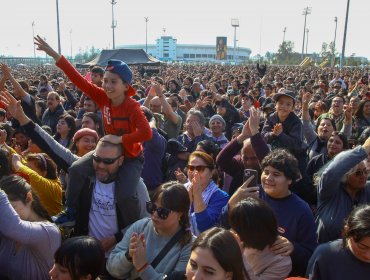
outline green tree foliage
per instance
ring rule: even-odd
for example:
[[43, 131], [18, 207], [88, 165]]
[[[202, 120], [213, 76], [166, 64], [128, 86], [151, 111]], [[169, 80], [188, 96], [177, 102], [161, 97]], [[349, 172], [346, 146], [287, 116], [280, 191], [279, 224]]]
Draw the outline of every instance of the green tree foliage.
[[85, 61], [89, 61], [95, 58], [101, 51], [101, 50], [96, 48], [93, 46], [89, 49], [86, 48], [85, 51], [82, 51], [82, 49], [80, 49], [78, 54], [76, 54], [75, 59], [81, 59]]
[[290, 65], [295, 65], [300, 63], [301, 61], [300, 54], [295, 52], [294, 51], [294, 43], [291, 41], [284, 41], [279, 47], [278, 51], [276, 55], [276, 62], [277, 64]]

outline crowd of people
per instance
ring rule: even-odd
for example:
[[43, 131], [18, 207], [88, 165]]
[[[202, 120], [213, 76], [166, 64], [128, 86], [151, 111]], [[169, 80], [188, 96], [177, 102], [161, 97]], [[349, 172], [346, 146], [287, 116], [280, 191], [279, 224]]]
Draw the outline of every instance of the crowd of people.
[[0, 279], [220, 279], [235, 280], [250, 279], [273, 280], [300, 277], [312, 279], [370, 279], [370, 100], [369, 73], [367, 68], [325, 68], [289, 66], [174, 64], [163, 64], [156, 73], [148, 73], [142, 68], [129, 66], [122, 61], [111, 59], [105, 68], [95, 65], [87, 69], [77, 69], [62, 55], [58, 53], [42, 37], [35, 37], [36, 48], [54, 59], [57, 67], [11, 67], [0, 63]]

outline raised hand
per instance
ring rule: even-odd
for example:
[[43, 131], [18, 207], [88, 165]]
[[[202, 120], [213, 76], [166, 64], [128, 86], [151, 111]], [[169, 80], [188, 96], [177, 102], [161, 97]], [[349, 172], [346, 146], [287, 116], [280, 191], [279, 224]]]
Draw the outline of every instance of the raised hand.
[[259, 111], [254, 107], [253, 106], [249, 109], [250, 115], [249, 120], [248, 118], [250, 132], [252, 136], [258, 133], [259, 132], [260, 118], [260, 111]]
[[37, 47], [37, 50], [39, 50], [43, 51], [47, 54], [52, 57], [57, 61], [62, 56], [56, 52], [49, 44], [38, 35], [33, 39], [35, 40], [34, 43]]
[[272, 132], [275, 136], [279, 136], [283, 131], [283, 127], [281, 123], [279, 123], [275, 124], [275, 125]]
[[7, 91], [1, 91], [1, 95], [0, 96], [1, 102], [6, 108], [13, 117], [20, 121], [22, 119], [27, 117], [24, 112], [21, 106], [21, 101], [18, 100], [18, 101]]
[[0, 69], [2, 72], [5, 78], [6, 77], [8, 79], [10, 79], [11, 75], [11, 71], [9, 67], [5, 64], [1, 63], [0, 65]]

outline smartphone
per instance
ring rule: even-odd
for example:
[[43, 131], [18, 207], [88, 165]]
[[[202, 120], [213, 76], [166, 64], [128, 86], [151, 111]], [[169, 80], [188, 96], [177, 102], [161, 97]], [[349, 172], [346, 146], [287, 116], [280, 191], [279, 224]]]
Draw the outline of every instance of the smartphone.
[[244, 182], [252, 176], [254, 176], [254, 177], [250, 183], [249, 183], [248, 187], [255, 187], [257, 186], [257, 182], [258, 174], [257, 170], [251, 169], [245, 169], [244, 171], [243, 182]]

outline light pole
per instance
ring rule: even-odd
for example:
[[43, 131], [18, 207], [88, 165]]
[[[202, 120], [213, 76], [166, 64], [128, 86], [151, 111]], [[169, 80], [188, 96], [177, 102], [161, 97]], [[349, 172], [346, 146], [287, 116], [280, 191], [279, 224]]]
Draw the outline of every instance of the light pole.
[[[33, 38], [32, 43], [34, 40], [34, 36], [35, 38], [34, 31], [35, 22], [33, 20], [32, 24], [32, 28]], [[33, 42], [33, 46], [34, 58], [36, 58], [35, 45]]]
[[306, 42], [306, 50], [305, 51], [307, 57], [308, 51], [307, 53], [308, 43], [308, 38], [309, 30], [310, 29], [306, 28], [307, 37]]
[[335, 51], [336, 41], [337, 25], [338, 18], [336, 17], [334, 17], [335, 27], [335, 31], [333, 45], [332, 63], [332, 67], [336, 66], [335, 65]]
[[69, 32], [70, 34], [70, 46], [71, 60], [73, 58], [72, 47], [72, 30], [71, 28]]
[[148, 17], [144, 17], [146, 25], [146, 54], [147, 52], [147, 29], [149, 18]]
[[234, 26], [234, 54], [233, 54], [235, 65], [237, 65], [236, 46], [236, 40], [237, 42], [236, 35], [236, 28], [239, 27], [239, 20], [237, 19], [231, 19], [231, 24], [233, 28]]
[[113, 0], [110, 2], [112, 5], [112, 26], [111, 24], [112, 31], [113, 45], [113, 49], [115, 49], [115, 29], [117, 25], [117, 23], [114, 19], [114, 6], [117, 2], [114, 0]]
[[302, 50], [301, 57], [303, 60], [304, 54], [305, 39], [306, 29], [306, 18], [308, 14], [311, 14], [311, 9], [313, 8], [309, 7], [305, 7], [307, 8], [304, 8], [302, 15], [306, 16], [305, 17], [304, 24], [303, 37]]
[[345, 50], [346, 40], [347, 29], [348, 19], [349, 8], [350, 0], [347, 0], [347, 6], [346, 15], [345, 24], [343, 40], [342, 50], [340, 62], [340, 68], [344, 67], [343, 66]]
[[56, 4], [57, 20], [57, 28], [58, 44], [58, 53], [61, 54], [61, 49], [60, 34], [59, 16], [59, 9], [58, 0], [56, 0]]
[[287, 28], [288, 27], [284, 27], [283, 32], [283, 44], [285, 41], [285, 36]]

